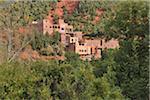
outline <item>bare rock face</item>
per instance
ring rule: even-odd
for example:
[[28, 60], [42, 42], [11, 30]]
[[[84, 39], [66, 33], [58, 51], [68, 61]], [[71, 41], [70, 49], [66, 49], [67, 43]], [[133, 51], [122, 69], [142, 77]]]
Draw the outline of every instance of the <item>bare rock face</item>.
[[44, 61], [53, 60], [64, 60], [66, 58], [63, 56], [42, 56], [41, 55], [40, 60]]
[[92, 23], [95, 24], [99, 21], [100, 21], [101, 17], [103, 14], [104, 13], [104, 9], [100, 8], [95, 10], [97, 11], [96, 12], [97, 16], [96, 15]]
[[64, 4], [64, 5], [68, 11], [70, 15], [72, 12], [73, 14], [74, 9], [78, 6], [79, 2], [78, 0], [70, 1], [72, 0], [63, 0]]
[[78, 6], [79, 2], [80, 1], [75, 1], [65, 0], [62, 0], [58, 1], [56, 5], [56, 9], [55, 10], [53, 9], [49, 11], [49, 14], [50, 16], [55, 14], [58, 15], [59, 18], [63, 17], [64, 14], [63, 7], [65, 7], [69, 14], [72, 14], [75, 8]]
[[23, 51], [20, 53], [19, 58], [22, 60], [36, 60], [40, 59], [40, 56], [38, 52], [34, 50], [33, 51], [31, 47], [29, 48], [30, 47], [27, 48]]

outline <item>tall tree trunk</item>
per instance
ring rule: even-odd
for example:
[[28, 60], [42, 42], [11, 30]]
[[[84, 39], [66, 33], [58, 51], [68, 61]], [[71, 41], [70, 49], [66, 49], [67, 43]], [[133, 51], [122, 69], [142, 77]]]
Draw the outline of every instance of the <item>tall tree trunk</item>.
[[8, 61], [11, 57], [11, 55], [12, 51], [11, 53], [12, 49], [12, 38], [13, 34], [12, 31], [8, 30], [10, 31], [7, 33], [8, 40], [7, 47], [7, 59]]

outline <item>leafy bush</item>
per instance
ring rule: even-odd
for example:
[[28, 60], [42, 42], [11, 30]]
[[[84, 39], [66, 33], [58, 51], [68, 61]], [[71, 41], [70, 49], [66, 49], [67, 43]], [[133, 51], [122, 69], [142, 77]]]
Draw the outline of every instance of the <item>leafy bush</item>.
[[79, 59], [79, 55], [73, 52], [69, 52], [71, 51], [67, 52], [66, 51], [65, 56], [68, 62], [78, 61]]
[[[59, 48], [60, 41], [59, 43], [60, 37], [60, 33], [56, 32], [54, 36], [49, 36], [48, 34], [44, 35], [41, 33], [35, 32], [33, 39], [31, 43], [31, 45], [33, 49], [33, 50], [37, 50], [41, 55], [47, 55], [48, 56], [52, 55], [57, 54], [61, 55], [61, 51], [59, 51], [58, 50], [60, 47]], [[57, 53], [55, 49], [57, 49], [57, 50], [58, 52]], [[51, 49], [53, 50], [50, 50]]]
[[37, 61], [39, 62], [33, 62], [30, 64], [23, 64], [16, 62], [11, 63], [7, 63], [0, 65], [0, 99], [62, 99], [66, 100], [71, 99], [78, 99], [82, 100], [89, 99], [91, 100], [100, 98], [103, 99], [116, 99], [123, 100], [123, 96], [121, 94], [120, 90], [111, 83], [110, 84], [109, 73], [105, 75], [105, 77], [96, 78], [93, 73], [93, 70], [91, 65], [87, 62], [81, 63], [77, 65], [80, 67], [74, 67], [71, 63], [65, 62], [58, 62], [54, 60], [52, 60], [48, 62]]

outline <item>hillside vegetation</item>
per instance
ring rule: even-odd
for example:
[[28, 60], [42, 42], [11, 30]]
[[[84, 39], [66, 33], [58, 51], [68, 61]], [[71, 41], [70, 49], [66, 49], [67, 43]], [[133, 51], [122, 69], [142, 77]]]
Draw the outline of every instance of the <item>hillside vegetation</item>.
[[[38, 32], [35, 28], [31, 26], [32, 21], [40, 21], [48, 15], [50, 9], [57, 9], [56, 5], [61, 1], [57, 0], [35, 1], [36, 0], [27, 1], [19, 1], [7, 2], [3, 0], [0, 3], [0, 68], [0, 99], [31, 99], [35, 100], [39, 99], [61, 100], [128, 100], [149, 100], [148, 84], [149, 76], [148, 78], [149, 55], [149, 37], [149, 27], [148, 12], [149, 10], [148, 1], [114, 1], [116, 2], [108, 1], [90, 1], [82, 0], [75, 4], [74, 4], [73, 8], [62, 7], [64, 13], [62, 17], [69, 23], [74, 26], [75, 29], [87, 34], [97, 34], [92, 37], [105, 38], [107, 39], [116, 38], [120, 41], [120, 49], [108, 50], [104, 50], [102, 53], [102, 58], [97, 60], [93, 59], [90, 61], [83, 61], [79, 59], [79, 55], [72, 52], [64, 52], [64, 48], [59, 41], [61, 35], [57, 32], [53, 37], [49, 37]], [[31, 50], [30, 54], [33, 50], [41, 56], [64, 56], [67, 58], [63, 60], [55, 59], [57, 60], [37, 60], [31, 55], [28, 60], [23, 60], [19, 58], [20, 53], [28, 50], [29, 46]], [[72, 4], [70, 0], [70, 5]], [[21, 29], [21, 31], [17, 31]]]

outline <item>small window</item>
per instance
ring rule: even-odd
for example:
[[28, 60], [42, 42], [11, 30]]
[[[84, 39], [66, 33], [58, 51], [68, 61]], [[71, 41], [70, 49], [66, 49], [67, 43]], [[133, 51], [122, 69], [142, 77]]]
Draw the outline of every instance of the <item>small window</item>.
[[73, 43], [73, 38], [72, 41]]
[[80, 43], [79, 44], [79, 45], [84, 46], [84, 44]]
[[53, 27], [54, 29], [54, 26]]
[[102, 39], [100, 44], [102, 45]]
[[54, 27], [57, 28], [57, 26]]
[[60, 28], [60, 26], [57, 27]]
[[64, 30], [64, 28], [61, 28], [61, 30]]
[[72, 29], [69, 30], [72, 31]]
[[53, 28], [51, 26], [48, 28]]
[[71, 34], [69, 35], [72, 37], [75, 35]]

